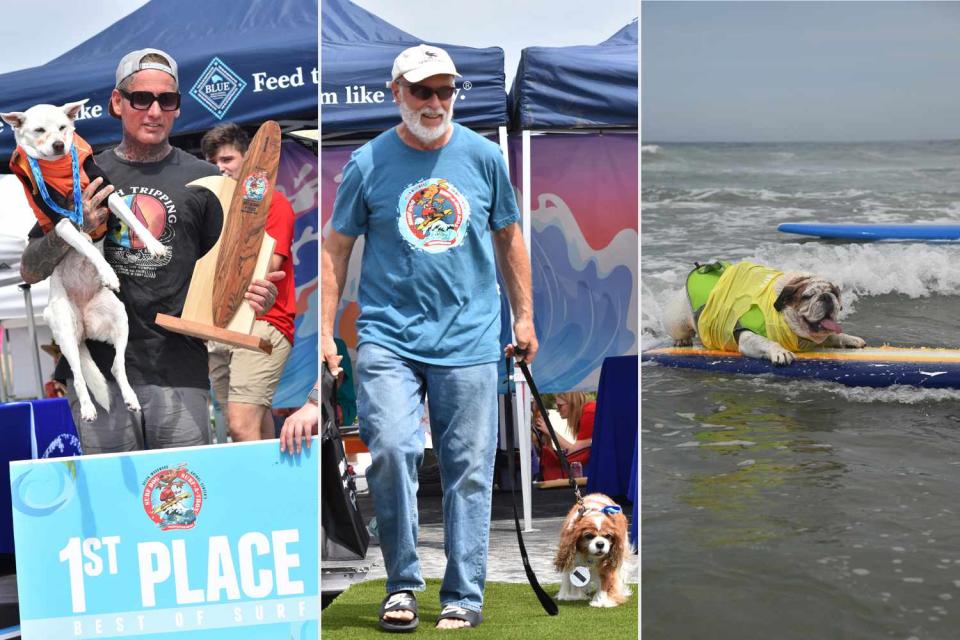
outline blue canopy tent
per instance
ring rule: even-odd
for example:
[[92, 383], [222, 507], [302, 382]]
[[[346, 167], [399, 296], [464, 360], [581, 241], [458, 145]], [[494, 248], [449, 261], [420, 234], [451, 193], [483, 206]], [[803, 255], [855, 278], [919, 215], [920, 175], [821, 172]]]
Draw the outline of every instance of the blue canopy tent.
[[[317, 0], [278, 0], [267, 2], [232, 0], [153, 0], [91, 38], [45, 65], [0, 75], [0, 111], [23, 110], [37, 103], [60, 104], [85, 98], [91, 99], [76, 126], [83, 137], [95, 147], [119, 142], [119, 123], [106, 112], [117, 63], [126, 52], [147, 47], [159, 48], [171, 54], [178, 62], [182, 97], [181, 115], [174, 128], [175, 135], [206, 131], [222, 121], [258, 124], [268, 119], [299, 118], [315, 120], [317, 104]], [[12, 131], [5, 125], [0, 130], [0, 159], [9, 158], [14, 146]]]
[[557, 47], [530, 47], [523, 49], [517, 73], [510, 93], [511, 117], [514, 126], [525, 129], [540, 129], [580, 127], [638, 127], [638, 21], [634, 20], [608, 39], [596, 45]]
[[[377, 134], [397, 124], [399, 116], [388, 87], [393, 60], [401, 51], [425, 41], [401, 30], [347, 0], [323, 0], [321, 42], [322, 53], [321, 94], [321, 109], [324, 139], [343, 134]], [[474, 129], [493, 129], [507, 124], [507, 110], [503, 50], [497, 47], [481, 49], [430, 42], [442, 47], [450, 53], [462, 77], [456, 80], [460, 90], [457, 97], [455, 116], [457, 122]]]
[[[608, 39], [594, 46], [530, 47], [523, 49], [510, 97], [514, 124], [522, 127], [521, 190], [523, 194], [524, 236], [529, 242], [534, 275], [534, 315], [542, 350], [535, 366], [541, 390], [549, 392], [597, 389], [601, 361], [606, 357], [637, 353], [637, 228], [638, 22], [634, 20]], [[533, 130], [547, 134], [530, 141]]]
[[[77, 122], [77, 131], [96, 149], [120, 142], [121, 124], [106, 112], [118, 62], [129, 51], [150, 47], [167, 51], [178, 61], [182, 111], [174, 126], [175, 143], [194, 150], [198, 136], [223, 121], [255, 126], [270, 118], [291, 124], [288, 129], [316, 121], [318, 74], [317, 56], [318, 0], [274, 0], [266, 3], [253, 0], [153, 0], [64, 54], [41, 66], [0, 75], [0, 111], [21, 111], [37, 103], [59, 104], [90, 98]], [[307, 332], [313, 340], [302, 339], [295, 345], [285, 375], [275, 395], [275, 406], [300, 407], [316, 378], [316, 329], [306, 331], [317, 315], [316, 182], [308, 183], [314, 193], [306, 193], [302, 183], [290, 179], [291, 187], [278, 182], [295, 205], [297, 216], [294, 238], [298, 307], [308, 311], [297, 317], [297, 337]], [[3, 123], [0, 127], [0, 171], [4, 171], [15, 144], [11, 128]], [[296, 155], [299, 163], [312, 162], [312, 175], [316, 175], [315, 155], [304, 161], [302, 154], [284, 151], [281, 167]], [[286, 140], [283, 145], [296, 147], [298, 143]], [[303, 349], [313, 354], [304, 358]], [[313, 286], [312, 300], [306, 300]]]
[[[636, 402], [636, 368], [639, 276], [638, 255], [638, 23], [636, 19], [608, 39], [594, 46], [524, 48], [510, 96], [512, 123], [522, 130], [522, 183], [525, 238], [529, 239], [533, 268], [534, 314], [541, 350], [534, 367], [541, 391], [599, 390], [587, 489], [620, 496], [631, 492], [622, 479], [628, 479], [637, 441]], [[531, 140], [533, 131], [546, 133]]]

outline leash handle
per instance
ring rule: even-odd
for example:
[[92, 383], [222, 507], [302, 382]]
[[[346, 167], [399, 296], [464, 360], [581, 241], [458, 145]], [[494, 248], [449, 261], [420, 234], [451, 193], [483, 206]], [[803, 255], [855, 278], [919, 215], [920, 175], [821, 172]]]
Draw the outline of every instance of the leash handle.
[[[321, 378], [318, 391], [320, 395], [320, 399], [319, 403], [322, 409], [321, 413], [325, 413], [329, 416], [322, 421], [325, 424], [329, 423], [333, 429], [339, 431], [340, 426], [340, 422], [337, 410], [337, 394], [339, 385], [337, 379], [331, 372], [325, 361], [321, 363]], [[321, 437], [325, 439], [333, 434], [327, 435], [321, 429]]]
[[[583, 500], [576, 481], [572, 474], [568, 459], [560, 444], [556, 432], [551, 423], [542, 399], [527, 365], [522, 358], [526, 353], [525, 349], [514, 347], [514, 354], [518, 356], [517, 363], [527, 383], [531, 389], [531, 393], [546, 424], [550, 438], [563, 470], [575, 495], [579, 510], [582, 515], [584, 509]], [[507, 356], [507, 373], [509, 382], [513, 382], [511, 357]]]

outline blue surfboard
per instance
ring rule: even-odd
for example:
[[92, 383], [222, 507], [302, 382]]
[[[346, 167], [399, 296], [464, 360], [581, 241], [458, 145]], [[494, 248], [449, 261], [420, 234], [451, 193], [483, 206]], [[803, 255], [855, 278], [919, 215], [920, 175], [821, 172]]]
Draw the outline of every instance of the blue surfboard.
[[778, 230], [782, 232], [823, 238], [868, 241], [893, 240], [933, 241], [960, 241], [960, 225], [896, 224], [837, 224], [815, 223], [783, 223], [778, 226]]
[[736, 353], [693, 347], [674, 347], [653, 349], [642, 352], [640, 360], [665, 366], [749, 375], [768, 374], [797, 378], [806, 378], [834, 382], [850, 386], [885, 387], [893, 385], [907, 385], [928, 388], [960, 389], [960, 349], [902, 348], [885, 346], [876, 348], [854, 349], [819, 349], [795, 354], [796, 360], [789, 365], [777, 366], [767, 360], [754, 359]]

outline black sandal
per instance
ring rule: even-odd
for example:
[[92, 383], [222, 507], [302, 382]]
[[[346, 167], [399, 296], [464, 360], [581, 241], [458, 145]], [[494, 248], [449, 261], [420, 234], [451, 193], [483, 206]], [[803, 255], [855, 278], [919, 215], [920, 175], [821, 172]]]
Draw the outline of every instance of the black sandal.
[[[379, 626], [387, 632], [407, 632], [415, 630], [419, 623], [416, 597], [412, 591], [398, 591], [385, 597], [381, 604], [380, 611]], [[414, 615], [412, 619], [405, 621], [399, 620], [385, 619], [384, 614], [396, 611], [411, 611]]]
[[461, 620], [467, 622], [468, 626], [463, 628], [474, 628], [480, 625], [482, 621], [482, 617], [480, 613], [475, 611], [469, 610], [454, 604], [448, 604], [443, 606], [442, 610], [437, 619], [438, 624], [442, 620], [452, 619]]

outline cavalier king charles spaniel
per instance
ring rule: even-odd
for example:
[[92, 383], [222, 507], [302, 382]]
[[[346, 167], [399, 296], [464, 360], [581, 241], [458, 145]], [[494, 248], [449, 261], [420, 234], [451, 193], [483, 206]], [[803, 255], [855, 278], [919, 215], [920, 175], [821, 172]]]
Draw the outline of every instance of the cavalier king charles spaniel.
[[623, 578], [622, 571], [627, 548], [627, 519], [620, 506], [604, 494], [594, 493], [583, 497], [583, 508], [576, 504], [570, 511], [563, 524], [558, 551], [554, 562], [556, 570], [562, 573], [561, 587], [557, 597], [560, 600], [585, 600], [592, 593], [591, 607], [614, 607], [622, 604], [631, 593]]

